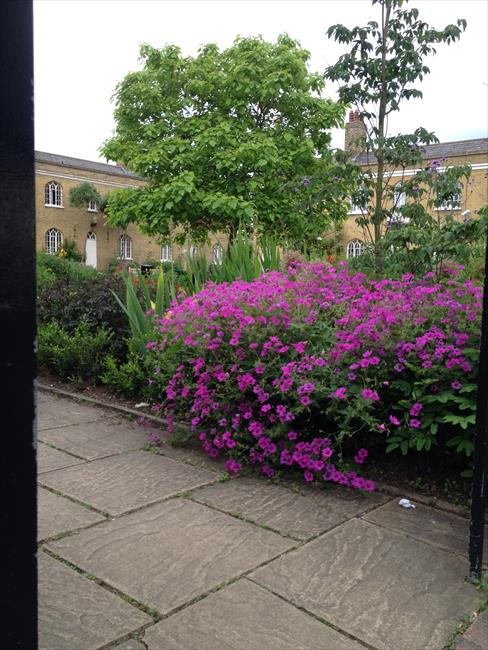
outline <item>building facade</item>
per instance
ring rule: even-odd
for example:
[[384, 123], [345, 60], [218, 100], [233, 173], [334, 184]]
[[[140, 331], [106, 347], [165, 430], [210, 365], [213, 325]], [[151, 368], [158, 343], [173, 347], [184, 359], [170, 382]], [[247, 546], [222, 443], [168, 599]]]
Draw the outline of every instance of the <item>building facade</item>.
[[[431, 166], [435, 162], [437, 172], [443, 172], [448, 167], [470, 164], [472, 172], [469, 180], [464, 187], [459, 187], [459, 194], [455, 201], [435, 209], [434, 213], [449, 214], [461, 218], [469, 214], [474, 215], [482, 207], [488, 205], [488, 138], [439, 143], [425, 146], [422, 151], [422, 162], [423, 168]], [[376, 161], [373, 155], [365, 152], [363, 146], [366, 128], [357, 111], [350, 111], [345, 131], [345, 150], [351, 153], [351, 159], [365, 171], [376, 171]], [[351, 204], [351, 209], [342, 230], [343, 251], [346, 257], [359, 256], [365, 243], [368, 243], [368, 237], [363, 227], [359, 226], [355, 220], [363, 215], [361, 209]], [[386, 168], [386, 173], [393, 188], [403, 180], [415, 174], [420, 169], [408, 168], [404, 170], [391, 169]], [[396, 206], [403, 205], [406, 198], [398, 192]]]
[[[113, 264], [147, 263], [177, 261], [183, 262], [189, 254], [204, 254], [209, 261], [219, 262], [226, 244], [225, 235], [214, 235], [206, 246], [198, 248], [190, 242], [184, 246], [162, 242], [143, 234], [132, 224], [125, 229], [108, 227], [105, 216], [94, 203], [82, 208], [71, 207], [69, 200], [69, 191], [83, 183], [91, 183], [102, 196], [116, 189], [145, 186], [146, 181], [119, 165], [112, 165], [42, 152], [35, 152], [36, 180], [36, 250], [56, 254], [68, 240], [75, 243], [86, 264], [103, 271]], [[442, 172], [447, 166], [470, 165], [472, 172], [466, 187], [459, 187], [459, 199], [456, 203], [438, 209], [460, 218], [468, 214], [474, 214], [482, 207], [488, 204], [488, 138], [434, 144], [425, 147], [422, 154], [423, 166], [427, 167], [435, 160], [442, 162], [436, 169]], [[345, 131], [345, 149], [350, 152], [351, 158], [364, 170], [375, 171], [375, 158], [363, 151], [362, 140], [365, 133], [365, 127], [357, 111], [351, 111]], [[358, 256], [368, 241], [367, 232], [355, 222], [363, 213], [353, 204], [342, 230], [340, 247], [345, 258]], [[419, 170], [413, 169], [402, 170], [387, 169], [392, 185]]]
[[85, 208], [71, 207], [69, 199], [70, 190], [84, 183], [91, 183], [102, 197], [115, 189], [140, 187], [145, 185], [146, 181], [119, 165], [113, 165], [36, 151], [35, 156], [36, 200], [36, 249], [56, 255], [66, 242], [74, 242], [82, 255], [85, 264], [103, 271], [112, 263], [117, 264], [166, 262], [182, 260], [188, 253], [197, 254], [201, 252], [216, 262], [221, 258], [225, 237], [214, 237], [211, 243], [199, 250], [190, 243], [184, 247], [158, 241], [143, 234], [132, 224], [125, 230], [108, 226], [104, 215], [95, 203], [87, 204]]

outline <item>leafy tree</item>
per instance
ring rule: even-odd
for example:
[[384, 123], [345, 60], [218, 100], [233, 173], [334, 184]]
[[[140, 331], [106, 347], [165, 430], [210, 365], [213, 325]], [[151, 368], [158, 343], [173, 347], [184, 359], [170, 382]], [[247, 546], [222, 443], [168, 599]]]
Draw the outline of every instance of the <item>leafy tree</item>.
[[[345, 217], [347, 210], [345, 199], [350, 188], [351, 165], [343, 160], [337, 160], [330, 148], [330, 128], [342, 125], [345, 106], [321, 97], [324, 86], [323, 75], [310, 73], [307, 69], [309, 54], [287, 35], [281, 35], [274, 44], [260, 38], [237, 38], [230, 48], [221, 52], [214, 43], [203, 46], [196, 57], [184, 57], [178, 47], [170, 45], [159, 50], [145, 44], [141, 48], [142, 70], [128, 74], [117, 87], [114, 95], [116, 129], [100, 150], [109, 159], [120, 161], [150, 182], [146, 187], [114, 191], [110, 195], [107, 210], [110, 224], [122, 227], [134, 222], [146, 234], [166, 237], [176, 232], [180, 240], [188, 236], [195, 240], [204, 240], [209, 232], [227, 232], [232, 240], [239, 229], [278, 236], [282, 240], [314, 240], [326, 230], [330, 222]], [[311, 178], [321, 183], [322, 203], [307, 200]]]
[[[421, 20], [417, 8], [404, 9], [405, 0], [372, 0], [372, 4], [381, 6], [381, 22], [371, 21], [365, 26], [349, 29], [340, 24], [331, 26], [327, 32], [328, 37], [352, 47], [349, 52], [341, 56], [337, 62], [326, 70], [326, 78], [341, 82], [339, 97], [342, 102], [357, 105], [366, 124], [366, 135], [362, 144], [365, 150], [373, 153], [372, 162], [376, 162], [375, 172], [364, 177], [359, 199], [365, 207], [371, 202], [362, 225], [372, 226], [371, 239], [375, 245], [376, 265], [378, 271], [382, 266], [380, 241], [384, 233], [385, 222], [396, 212], [395, 197], [398, 193], [390, 184], [391, 170], [421, 165], [421, 147], [438, 141], [435, 135], [419, 127], [413, 134], [388, 137], [387, 130], [388, 115], [400, 109], [401, 103], [412, 98], [422, 98], [422, 92], [413, 85], [430, 72], [424, 61], [426, 56], [437, 53], [434, 45], [441, 43], [449, 44], [458, 40], [466, 27], [466, 21], [462, 19], [438, 31]], [[449, 191], [454, 192], [455, 184]]]
[[82, 208], [86, 208], [90, 202], [96, 202], [98, 209], [102, 212], [104, 212], [107, 202], [107, 197], [100, 194], [94, 185], [88, 182], [84, 182], [79, 185], [71, 189], [69, 195], [70, 203], [73, 207]]

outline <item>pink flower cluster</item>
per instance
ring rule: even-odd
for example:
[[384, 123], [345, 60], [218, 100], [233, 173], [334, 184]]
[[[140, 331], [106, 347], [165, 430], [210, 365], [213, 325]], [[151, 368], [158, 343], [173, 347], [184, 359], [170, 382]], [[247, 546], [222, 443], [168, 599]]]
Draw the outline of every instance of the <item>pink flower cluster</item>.
[[200, 293], [175, 303], [165, 317], [156, 321], [157, 332], [147, 353], [154, 358], [154, 373], [150, 381], [159, 383], [158, 407], [181, 417], [188, 416], [193, 430], [209, 455], [229, 454], [226, 470], [236, 474], [244, 463], [259, 466], [265, 477], [288, 471], [300, 471], [307, 482], [326, 480], [365, 490], [374, 490], [374, 484], [356, 474], [369, 452], [361, 447], [350, 461], [330, 461], [338, 445], [336, 433], [341, 432], [341, 439], [360, 434], [363, 446], [372, 430], [386, 437], [393, 431], [421, 428], [425, 410], [422, 401], [412, 401], [406, 406], [398, 387], [431, 375], [437, 379], [428, 386], [458, 391], [461, 386], [460, 378], [475, 372], [467, 351], [479, 344], [479, 320], [482, 296], [480, 287], [451, 278], [442, 284], [434, 284], [431, 278], [371, 281], [362, 274], [351, 274], [345, 266], [335, 268], [316, 263], [297, 264], [285, 272], [271, 272], [250, 283], [241, 281], [220, 285], [208, 284]]

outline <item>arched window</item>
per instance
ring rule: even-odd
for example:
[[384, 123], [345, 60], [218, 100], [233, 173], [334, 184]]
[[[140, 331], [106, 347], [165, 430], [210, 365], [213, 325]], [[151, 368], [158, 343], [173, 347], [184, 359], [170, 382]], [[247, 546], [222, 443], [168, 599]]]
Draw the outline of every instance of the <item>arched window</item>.
[[131, 237], [125, 234], [122, 234], [119, 239], [119, 259], [132, 260], [132, 242]]
[[51, 206], [62, 207], [62, 186], [54, 181], [51, 181], [45, 185], [45, 206]]
[[363, 250], [363, 242], [357, 239], [350, 241], [347, 245], [346, 252], [346, 256], [349, 260], [349, 258], [354, 258], [360, 256]]
[[58, 253], [62, 246], [63, 242], [63, 235], [61, 231], [55, 228], [50, 228], [45, 234], [45, 249], [46, 253], [54, 255]]
[[189, 248], [189, 256], [193, 258], [197, 256], [198, 252], [198, 250], [196, 246], [192, 245]]
[[167, 244], [163, 244], [160, 248], [160, 261], [163, 262], [171, 262], [172, 260], [172, 252], [171, 247]]
[[93, 212], [98, 212], [97, 202], [93, 200], [90, 200], [88, 203], [88, 211]]
[[212, 263], [216, 265], [220, 265], [222, 264], [223, 254], [223, 249], [219, 242], [213, 246], [212, 251]]

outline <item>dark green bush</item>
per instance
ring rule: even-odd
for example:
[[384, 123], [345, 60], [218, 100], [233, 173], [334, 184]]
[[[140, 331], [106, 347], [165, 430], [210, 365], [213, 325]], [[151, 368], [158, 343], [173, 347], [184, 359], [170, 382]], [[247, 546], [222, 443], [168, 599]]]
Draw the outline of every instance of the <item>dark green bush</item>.
[[110, 348], [110, 353], [120, 359], [124, 358], [127, 348], [126, 338], [130, 336], [127, 318], [115, 301], [112, 290], [121, 297], [125, 297], [125, 285], [121, 277], [98, 274], [92, 277], [76, 278], [69, 276], [58, 277], [55, 281], [40, 290], [38, 296], [38, 319], [40, 324], [45, 324], [53, 322], [61, 326], [68, 334], [72, 334], [81, 323], [86, 324], [91, 332], [95, 332], [102, 327], [113, 332]]
[[109, 351], [113, 333], [102, 327], [93, 332], [87, 323], [80, 323], [73, 332], [69, 332], [55, 322], [39, 324], [38, 333], [38, 362], [44, 368], [61, 377], [76, 381], [91, 379], [96, 383], [103, 371], [105, 363], [105, 358]]

